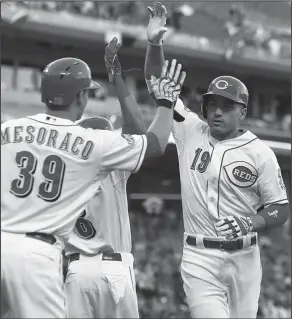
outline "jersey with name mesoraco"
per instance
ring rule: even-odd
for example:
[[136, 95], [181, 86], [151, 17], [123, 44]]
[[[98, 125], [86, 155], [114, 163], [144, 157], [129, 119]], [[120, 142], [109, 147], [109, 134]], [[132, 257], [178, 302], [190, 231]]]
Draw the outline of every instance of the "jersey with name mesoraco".
[[179, 159], [182, 200], [185, 232], [192, 234], [210, 236], [217, 236], [214, 225], [219, 221], [219, 217], [232, 216], [247, 217], [257, 214], [257, 209], [263, 205], [266, 207], [274, 203], [284, 204], [288, 203], [286, 191], [282, 178], [280, 169], [274, 152], [251, 132], [247, 131], [235, 138], [222, 141], [215, 140], [210, 134], [209, 126], [194, 113], [189, 111], [183, 104], [180, 99], [174, 108], [179, 115], [179, 121], [174, 121], [173, 132]]
[[1, 124], [1, 150], [2, 154], [1, 167], [1, 231], [24, 234], [30, 232], [40, 232], [54, 235], [63, 241], [67, 241], [76, 221], [84, 207], [94, 196], [98, 187], [112, 170], [135, 172], [140, 168], [146, 151], [147, 140], [145, 135], [131, 135], [122, 136], [120, 132], [86, 129], [69, 120], [54, 117], [43, 114], [33, 116], [9, 121]]

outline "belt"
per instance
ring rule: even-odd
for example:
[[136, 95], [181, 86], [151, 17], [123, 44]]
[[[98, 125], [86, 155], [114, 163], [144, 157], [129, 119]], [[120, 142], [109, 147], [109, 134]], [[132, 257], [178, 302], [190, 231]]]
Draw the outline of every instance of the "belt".
[[[120, 253], [103, 253], [102, 256], [102, 260], [113, 261], [122, 261], [122, 257]], [[71, 254], [68, 258], [69, 258], [69, 263], [76, 261], [80, 259], [80, 254], [78, 253], [73, 253], [75, 254]]]
[[[203, 238], [203, 243], [205, 248], [218, 249], [228, 251], [232, 251], [239, 250], [243, 248], [243, 239], [239, 238], [235, 240], [229, 241], [217, 241]], [[188, 236], [187, 235], [186, 241], [189, 245], [196, 246], [197, 246], [197, 244], [196, 237]], [[256, 236], [255, 236], [251, 238], [251, 241], [250, 246], [256, 245], [257, 241]]]
[[49, 234], [42, 233], [36, 232], [29, 232], [31, 233], [26, 233], [26, 236], [32, 238], [42, 241], [43, 241], [49, 244], [54, 245], [56, 243], [56, 239], [53, 235]]

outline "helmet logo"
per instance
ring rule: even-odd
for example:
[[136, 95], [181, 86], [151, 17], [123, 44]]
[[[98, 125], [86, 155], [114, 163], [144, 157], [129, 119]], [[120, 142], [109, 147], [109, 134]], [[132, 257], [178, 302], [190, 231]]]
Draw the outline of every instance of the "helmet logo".
[[219, 81], [215, 83], [216, 88], [220, 90], [226, 90], [224, 89], [228, 88], [229, 84], [226, 80], [219, 80]]
[[71, 74], [68, 72], [61, 72], [60, 75], [60, 79], [62, 80], [64, 76]]

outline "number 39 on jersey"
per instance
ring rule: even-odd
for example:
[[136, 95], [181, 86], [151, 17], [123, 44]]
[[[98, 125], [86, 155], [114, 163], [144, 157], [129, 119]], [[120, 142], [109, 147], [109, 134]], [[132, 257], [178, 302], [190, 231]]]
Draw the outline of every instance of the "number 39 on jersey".
[[[37, 159], [31, 152], [27, 151], [21, 151], [16, 154], [15, 162], [20, 169], [18, 178], [12, 180], [11, 185], [10, 192], [16, 196], [22, 198], [26, 197], [30, 195], [34, 187], [38, 187], [38, 192], [37, 196], [45, 201], [52, 202], [57, 201], [61, 194], [62, 190], [63, 180], [66, 168], [65, 162], [59, 156], [55, 155], [50, 155], [46, 157], [43, 163], [38, 163]], [[34, 185], [34, 174], [38, 165], [42, 165], [42, 174], [44, 179], [45, 180], [38, 185]]]

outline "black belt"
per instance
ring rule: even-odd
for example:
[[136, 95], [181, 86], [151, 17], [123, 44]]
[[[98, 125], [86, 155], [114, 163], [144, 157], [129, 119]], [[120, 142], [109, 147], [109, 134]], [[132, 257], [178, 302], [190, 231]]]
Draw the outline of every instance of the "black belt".
[[[243, 239], [239, 238], [235, 240], [229, 241], [217, 241], [203, 238], [203, 243], [205, 248], [218, 249], [228, 251], [232, 251], [239, 250], [243, 248]], [[197, 246], [196, 238], [197, 237], [187, 236], [186, 241], [188, 244], [193, 246]], [[250, 246], [255, 245], [256, 245], [257, 241], [256, 236], [255, 236], [251, 238], [251, 242]]]
[[[102, 256], [102, 260], [113, 261], [122, 261], [122, 257], [120, 253], [103, 253]], [[76, 261], [80, 259], [80, 255], [79, 253], [75, 253], [70, 255], [69, 256], [69, 263]]]
[[36, 232], [29, 232], [31, 233], [26, 233], [26, 236], [32, 238], [43, 241], [52, 245], [54, 245], [56, 241], [56, 239], [53, 235], [49, 234], [42, 233]]

